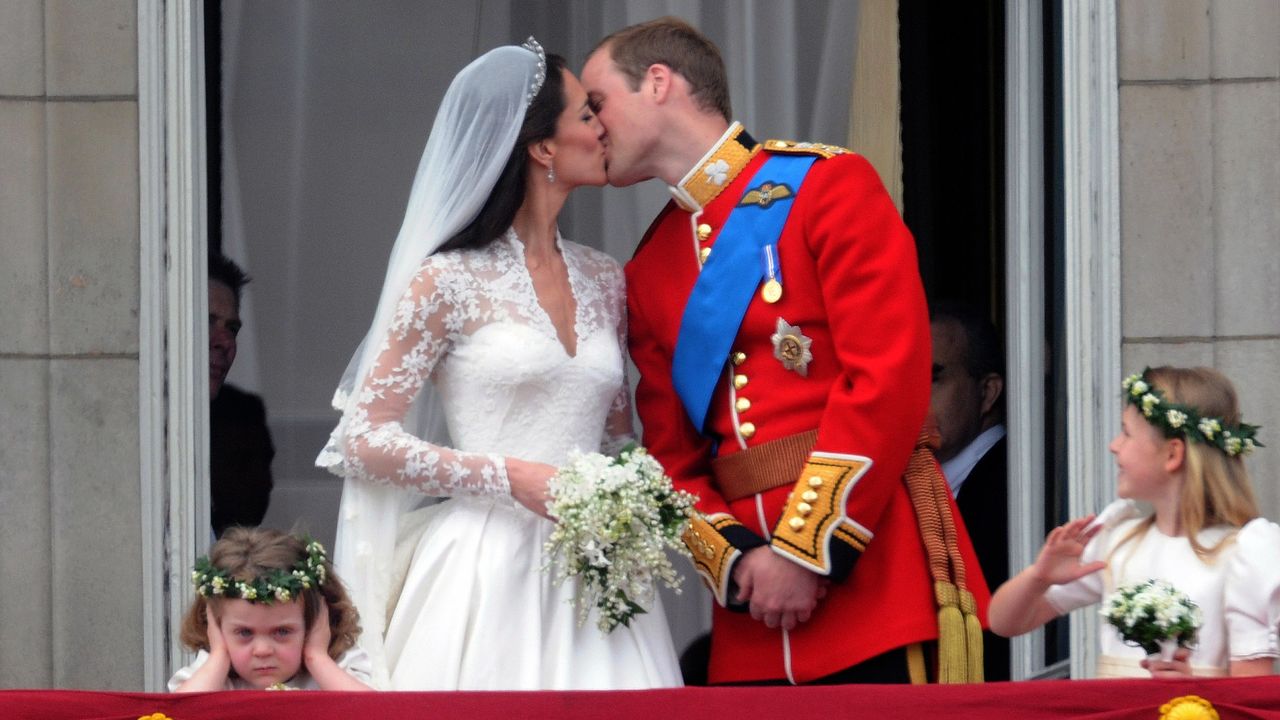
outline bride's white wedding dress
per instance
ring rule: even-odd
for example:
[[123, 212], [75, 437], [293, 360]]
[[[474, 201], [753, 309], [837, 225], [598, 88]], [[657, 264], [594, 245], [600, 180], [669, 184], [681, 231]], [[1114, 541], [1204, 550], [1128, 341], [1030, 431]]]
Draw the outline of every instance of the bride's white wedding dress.
[[[426, 260], [397, 309], [388, 339], [370, 370], [349, 425], [342, 471], [348, 477], [450, 499], [414, 513], [413, 532], [404, 532], [397, 555], [412, 554], [386, 628], [385, 658], [392, 688], [400, 690], [634, 688], [680, 685], [678, 666], [660, 601], [626, 627], [603, 637], [592, 619], [580, 627], [572, 601], [577, 587], [572, 581], [557, 587], [543, 571], [543, 545], [554, 525], [515, 502], [509, 493], [504, 456], [562, 466], [569, 450], [614, 450], [630, 433], [630, 413], [622, 354], [624, 305], [623, 277], [617, 263], [603, 253], [559, 239], [576, 305], [575, 348], [566, 348], [536, 297], [519, 239], [511, 231], [485, 248], [437, 253]], [[452, 447], [434, 446], [401, 428], [419, 389], [433, 382], [447, 421]]]

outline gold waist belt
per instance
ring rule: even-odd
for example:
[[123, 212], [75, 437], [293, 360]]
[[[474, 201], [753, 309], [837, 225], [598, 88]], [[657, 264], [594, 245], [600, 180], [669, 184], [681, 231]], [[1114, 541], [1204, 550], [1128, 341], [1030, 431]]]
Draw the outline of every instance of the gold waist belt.
[[711, 462], [711, 470], [717, 487], [726, 500], [730, 502], [770, 490], [777, 487], [793, 485], [797, 481], [816, 442], [817, 429], [769, 441], [728, 455], [715, 458]]

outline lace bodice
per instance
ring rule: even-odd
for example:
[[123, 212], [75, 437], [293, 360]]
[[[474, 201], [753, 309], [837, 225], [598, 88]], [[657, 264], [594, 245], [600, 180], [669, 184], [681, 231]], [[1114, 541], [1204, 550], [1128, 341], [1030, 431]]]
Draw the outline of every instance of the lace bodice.
[[[561, 465], [570, 449], [610, 451], [631, 437], [630, 410], [621, 349], [625, 338], [624, 283], [619, 265], [605, 254], [558, 238], [576, 307], [574, 325], [577, 352], [571, 357], [539, 301], [525, 264], [523, 244], [511, 230], [485, 248], [440, 252], [427, 258], [397, 307], [389, 332], [358, 393], [357, 402], [346, 423], [343, 475], [408, 488], [429, 496], [486, 495], [510, 496], [504, 456]], [[405, 430], [404, 422], [416, 396], [429, 381], [439, 393], [453, 447], [436, 445]]]

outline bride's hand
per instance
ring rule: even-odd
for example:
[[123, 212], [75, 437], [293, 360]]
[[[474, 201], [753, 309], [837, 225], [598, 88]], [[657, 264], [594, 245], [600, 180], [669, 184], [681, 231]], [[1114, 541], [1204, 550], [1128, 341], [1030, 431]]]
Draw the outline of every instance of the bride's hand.
[[549, 519], [546, 506], [549, 499], [548, 480], [557, 473], [557, 468], [548, 464], [526, 461], [515, 458], [506, 458], [507, 474], [513, 498], [534, 513]]

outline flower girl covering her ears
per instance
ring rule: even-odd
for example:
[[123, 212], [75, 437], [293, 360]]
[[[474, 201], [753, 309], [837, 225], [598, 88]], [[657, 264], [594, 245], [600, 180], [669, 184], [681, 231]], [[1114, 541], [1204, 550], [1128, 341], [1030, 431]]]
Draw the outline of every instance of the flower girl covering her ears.
[[198, 593], [180, 628], [182, 643], [199, 652], [195, 661], [177, 672], [168, 683], [170, 691], [185, 692], [244, 689], [370, 690], [371, 667], [367, 654], [355, 644], [359, 634], [358, 615], [319, 544], [274, 530], [259, 528], [231, 528], [214, 544], [208, 557], [199, 559], [191, 576]]
[[[1102, 625], [1098, 676], [1270, 675], [1280, 651], [1276, 625], [1280, 622], [1280, 526], [1259, 517], [1243, 456], [1261, 445], [1253, 439], [1257, 428], [1241, 422], [1235, 390], [1226, 378], [1212, 369], [1159, 367], [1125, 379], [1122, 431], [1109, 445], [1117, 463], [1117, 500], [1099, 515], [1074, 520], [1051, 531], [1035, 563], [998, 588], [990, 607], [991, 629], [1007, 637], [1025, 633], [1068, 611], [1098, 602], [1118, 588], [1158, 578], [1172, 584], [1200, 607], [1204, 620], [1193, 650], [1179, 649], [1172, 660], [1145, 659], [1142, 649], [1125, 644], [1113, 626]], [[1143, 515], [1134, 501], [1147, 502], [1155, 512]]]

